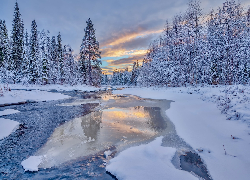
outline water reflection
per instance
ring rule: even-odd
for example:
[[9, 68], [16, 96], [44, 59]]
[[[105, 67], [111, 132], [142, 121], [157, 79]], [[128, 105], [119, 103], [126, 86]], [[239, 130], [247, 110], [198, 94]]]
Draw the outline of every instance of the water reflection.
[[83, 133], [87, 138], [88, 139], [97, 139], [98, 132], [100, 131], [100, 126], [101, 122], [102, 112], [100, 111], [96, 112], [89, 113], [91, 114], [86, 118], [85, 116], [81, 117], [81, 124], [83, 132]]
[[72, 159], [93, 154], [108, 148], [108, 147], [115, 146], [117, 150], [125, 148], [133, 144], [137, 144], [141, 142], [145, 142], [156, 137], [168, 128], [166, 121], [162, 116], [162, 112], [166, 111], [162, 107], [169, 107], [170, 102], [166, 101], [148, 100], [144, 100], [134, 96], [123, 96], [105, 95], [100, 98], [101, 106], [92, 112], [84, 116], [72, 120], [56, 128], [46, 144], [35, 154], [44, 156], [43, 162], [38, 166], [41, 168], [47, 168], [61, 164]]

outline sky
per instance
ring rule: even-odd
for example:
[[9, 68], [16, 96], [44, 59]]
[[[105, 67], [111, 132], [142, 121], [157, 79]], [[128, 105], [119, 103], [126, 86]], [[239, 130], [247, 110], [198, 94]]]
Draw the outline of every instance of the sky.
[[[60, 32], [62, 36], [63, 45], [69, 44], [73, 49], [75, 54], [78, 54], [84, 33], [84, 29], [86, 26], [86, 22], [90, 17], [96, 30], [96, 37], [100, 45], [102, 59], [102, 69], [107, 73], [111, 73], [114, 69], [119, 68], [123, 69], [127, 67], [131, 70], [131, 65], [137, 60], [141, 62], [151, 42], [162, 34], [166, 20], [171, 21], [174, 16], [186, 10], [188, 0], [100, 0], [17, 0], [25, 27], [29, 33], [32, 20], [36, 20], [39, 31], [43, 30], [50, 30], [50, 36], [55, 36]], [[12, 27], [14, 8], [16, 0], [0, 0], [0, 19], [5, 20], [10, 35]], [[227, 0], [200, 0], [202, 9], [204, 14], [210, 13], [211, 9], [216, 10]], [[250, 4], [249, 0], [240, 0], [242, 5], [248, 8]]]

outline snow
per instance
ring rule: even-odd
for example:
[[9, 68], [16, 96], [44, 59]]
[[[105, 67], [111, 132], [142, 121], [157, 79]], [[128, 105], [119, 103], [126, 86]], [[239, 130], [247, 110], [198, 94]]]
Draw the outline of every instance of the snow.
[[12, 109], [5, 109], [4, 111], [0, 111], [0, 116], [9, 115], [10, 114], [14, 114], [20, 112], [20, 111]]
[[[8, 87], [12, 90], [10, 91], [3, 91], [3, 96], [0, 96], [0, 105], [3, 104], [7, 104], [23, 102], [28, 101], [46, 101], [63, 99], [70, 98], [70, 96], [64, 95], [60, 93], [49, 92], [47, 92], [51, 90], [64, 91], [71, 91], [75, 90], [88, 91], [97, 91], [101, 89], [92, 86], [82, 85], [68, 86], [70, 85], [31, 85], [13, 84], [9, 84]], [[5, 87], [4, 84], [0, 84], [0, 87]]]
[[0, 140], [8, 136], [19, 127], [19, 123], [15, 121], [7, 119], [1, 118], [0, 119]]
[[26, 171], [38, 171], [38, 165], [42, 162], [43, 156], [30, 156], [29, 158], [21, 162], [21, 164], [25, 170]]
[[[235, 179], [248, 180], [250, 176], [250, 170], [249, 172], [250, 162], [249, 150], [250, 148], [250, 130], [248, 126], [250, 121], [249, 116], [249, 110], [250, 88], [246, 86], [242, 87], [238, 86], [222, 87], [210, 87], [186, 88], [170, 88], [166, 89], [140, 88], [130, 88], [119, 91], [114, 91], [115, 94], [130, 94], [137, 95], [143, 98], [164, 99], [173, 100], [170, 109], [166, 111], [167, 115], [174, 124], [178, 135], [182, 138], [197, 151], [207, 166], [209, 172], [214, 180], [233, 180]], [[222, 99], [225, 95], [224, 91], [228, 91], [227, 98], [230, 100], [229, 107], [225, 115], [223, 113], [226, 106], [222, 103]], [[236, 121], [234, 117], [234, 112], [240, 110], [240, 120]], [[243, 88], [244, 93], [239, 93], [242, 92], [241, 88]], [[237, 96], [234, 96], [235, 92], [237, 92]], [[232, 120], [228, 121], [228, 116]]]
[[104, 153], [106, 160], [108, 157], [109, 156], [112, 154], [112, 151], [108, 150], [109, 151], [105, 151]]
[[106, 166], [106, 170], [113, 174], [120, 180], [126, 180], [126, 179], [130, 180], [134, 179], [139, 180], [164, 179], [168, 179], [175, 180], [183, 179], [187, 180], [192, 179], [198, 179], [188, 172], [176, 169], [171, 162], [176, 150], [175, 148], [161, 146], [162, 140], [163, 137], [158, 137], [152, 142], [148, 144], [130, 148], [122, 152], [116, 157], [110, 160], [109, 164]]
[[22, 102], [29, 101], [43, 101], [56, 100], [69, 98], [71, 96], [64, 95], [60, 93], [54, 93], [45, 91], [35, 90], [30, 91], [18, 90], [13, 90], [6, 93], [5, 93], [3, 97], [0, 97], [0, 104], [6, 104]]
[[[72, 85], [74, 86], [68, 85], [51, 84], [45, 85], [35, 85], [29, 84], [25, 85], [19, 84], [8, 84], [8, 86], [11, 90], [14, 89], [25, 89], [40, 90], [44, 90], [49, 91], [49, 90], [66, 91], [78, 90], [85, 91], [93, 91], [98, 90], [101, 88], [97, 88], [93, 86], [83, 85]], [[2, 87], [4, 86], [2, 83]], [[1, 87], [1, 83], [0, 85]]]

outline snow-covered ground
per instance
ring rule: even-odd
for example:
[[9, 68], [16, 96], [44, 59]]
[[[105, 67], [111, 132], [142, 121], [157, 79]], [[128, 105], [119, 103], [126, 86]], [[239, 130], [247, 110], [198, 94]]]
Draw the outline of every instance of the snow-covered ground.
[[[35, 85], [27, 84], [29, 85], [15, 84], [8, 84], [8, 87], [11, 89], [24, 89], [41, 90], [47, 90], [45, 91], [51, 90], [64, 91], [80, 90], [85, 91], [92, 91], [100, 89], [93, 86], [81, 85], [72, 85], [74, 86], [66, 85], [51, 84], [45, 85]], [[0, 88], [6, 86], [6, 84], [0, 84]]]
[[[54, 85], [26, 85], [28, 86], [17, 84], [12, 84], [8, 85], [11, 91], [7, 90], [4, 90], [4, 87], [7, 87], [5, 84], [0, 84], [0, 89], [2, 89], [2, 94], [0, 90], [0, 105], [3, 104], [7, 104], [23, 102], [28, 101], [43, 101], [56, 100], [69, 98], [71, 96], [64, 95], [60, 93], [48, 92], [47, 91], [54, 89], [54, 90], [61, 91], [70, 91], [74, 90], [91, 91], [99, 90], [100, 89], [95, 87], [82, 85], [74, 86]], [[26, 91], [26, 90], [30, 90], [31, 91]]]
[[[4, 84], [0, 84], [0, 105], [16, 103], [30, 101], [46, 101], [63, 99], [70, 98], [70, 96], [64, 95], [60, 93], [48, 92], [47, 91], [54, 89], [58, 91], [70, 91], [75, 90], [90, 91], [94, 91], [99, 89], [97, 88], [96, 87], [82, 85], [84, 86], [75, 86], [53, 85], [48, 85], [44, 86], [38, 85], [28, 85], [28, 86], [17, 84], [12, 84], [8, 85]], [[2, 139], [6, 137], [11, 133], [17, 128], [19, 124], [15, 121], [7, 119], [1, 118], [0, 119], [0, 139]], [[19, 111], [11, 109], [7, 109], [3, 111], [0, 111], [0, 116], [2, 116], [19, 112]], [[30, 91], [25, 91], [28, 90]]]
[[20, 111], [12, 109], [11, 109], [7, 109], [3, 111], [0, 111], [0, 135], [0, 140], [8, 136], [19, 127], [19, 123], [15, 121], [3, 118], [1, 118], [1, 116], [7, 115], [10, 114], [18, 113]]
[[[206, 87], [168, 88], [127, 88], [118, 91], [114, 91], [115, 94], [128, 94], [137, 95], [143, 98], [162, 99], [173, 100], [170, 109], [166, 111], [167, 115], [174, 124], [178, 135], [186, 141], [200, 155], [207, 167], [209, 172], [214, 180], [236, 180], [234, 179], [248, 180], [250, 176], [250, 158], [249, 154], [250, 146], [250, 86], [204, 86]], [[184, 179], [182, 177], [193, 179], [198, 179], [189, 173], [175, 169], [171, 162], [171, 160], [176, 150], [172, 148], [160, 146], [162, 138], [158, 138], [149, 144], [130, 148], [122, 152], [107, 165], [107, 170], [121, 179], [150, 179], [150, 177], [164, 177], [168, 176], [171, 179]], [[84, 86], [73, 86], [73, 87], [57, 85], [39, 86], [31, 86], [27, 87], [20, 85], [9, 85], [11, 91], [3, 91], [3, 96], [0, 96], [0, 104], [21, 102], [29, 100], [34, 101], [56, 100], [70, 97], [59, 93], [46, 92], [54, 88], [59, 91], [68, 91], [73, 90], [92, 91], [99, 90], [99, 88]], [[0, 128], [9, 127], [9, 128], [0, 129], [0, 139], [6, 137], [18, 127], [18, 123], [1, 117], [0, 120]], [[41, 159], [33, 159], [31, 157], [30, 161], [24, 162], [23, 167], [27, 170], [35, 171]], [[0, 112], [0, 116], [18, 112], [14, 110], [6, 110]], [[31, 89], [31, 91], [26, 91], [21, 89]], [[8, 131], [4, 135], [3, 131]], [[165, 171], [161, 171], [164, 167]], [[156, 169], [154, 172], [152, 168]]]
[[171, 162], [172, 159], [175, 154], [176, 149], [169, 147], [162, 147], [161, 145], [163, 137], [159, 137], [152, 142], [148, 144], [130, 148], [122, 152], [116, 157], [110, 160], [110, 163], [106, 166], [106, 170], [110, 172], [114, 175], [120, 180], [124, 179], [133, 180], [151, 180], [155, 179], [159, 180], [162, 179], [179, 180], [183, 179], [188, 180], [193, 180], [198, 178], [185, 171], [177, 170]]
[[[166, 114], [175, 125], [178, 135], [193, 147], [204, 161], [207, 166], [209, 172], [214, 180], [236, 180], [234, 179], [248, 180], [250, 176], [250, 158], [249, 154], [250, 146], [250, 130], [249, 126], [250, 100], [250, 87], [246, 86], [208, 86], [210, 87], [153, 89], [151, 88], [127, 88], [120, 91], [113, 91], [117, 94], [130, 94], [137, 95], [144, 98], [161, 99], [166, 99], [176, 101], [171, 104], [170, 109], [166, 111]], [[154, 173], [149, 166], [142, 166], [140, 165], [148, 162], [148, 156], [153, 158], [161, 156], [157, 153], [162, 153], [162, 157], [167, 157], [164, 151], [157, 151], [157, 145], [154, 151], [149, 155], [145, 155], [141, 157], [137, 155], [139, 150], [144, 148], [144, 145], [133, 149], [128, 149], [129, 153], [121, 153], [107, 166], [107, 170], [116, 175], [122, 179], [130, 179], [130, 172], [123, 167], [131, 166], [131, 168], [141, 166], [142, 169], [136, 172], [136, 177], [143, 177], [148, 172]], [[179, 179], [175, 170], [168, 175], [174, 177], [170, 179]], [[162, 164], [156, 159], [153, 166], [161, 168]], [[139, 161], [127, 161], [132, 157], [137, 158]], [[118, 164], [122, 165], [120, 167], [116, 165]], [[147, 145], [153, 148], [152, 145]]]

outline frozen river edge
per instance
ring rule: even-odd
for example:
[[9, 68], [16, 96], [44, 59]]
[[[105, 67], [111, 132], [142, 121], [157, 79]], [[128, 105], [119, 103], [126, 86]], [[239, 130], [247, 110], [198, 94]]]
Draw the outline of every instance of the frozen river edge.
[[[52, 113], [51, 110], [52, 106], [55, 109], [54, 112], [58, 111], [62, 111], [63, 107], [57, 106], [58, 103], [69, 103], [75, 100], [73, 99], [69, 99], [56, 101], [38, 102], [28, 103], [30, 104], [11, 106], [11, 107], [20, 111], [20, 113], [16, 114], [9, 115], [10, 118], [20, 122], [21, 125], [17, 131], [12, 134], [4, 140], [1, 149], [7, 147], [4, 154], [6, 154], [12, 160], [11, 164], [6, 157], [1, 158], [4, 160], [1, 166], [1, 177], [9, 177], [13, 178], [18, 176], [25, 178], [30, 177], [28, 178], [35, 177], [37, 178], [42, 177], [49, 177], [43, 175], [48, 171], [52, 171], [50, 177], [61, 171], [67, 167], [67, 165], [62, 166], [58, 170], [57, 168], [45, 169], [40, 169], [38, 173], [24, 173], [20, 167], [21, 162], [18, 166], [13, 166], [13, 164], [17, 164], [23, 157], [32, 157], [37, 148], [42, 147], [38, 140], [45, 139], [40, 142], [44, 142], [44, 141], [52, 131], [54, 126], [55, 128], [58, 124], [58, 121], [62, 123], [67, 122], [63, 114], [59, 117], [53, 120], [53, 124], [48, 129], [47, 123], [50, 122], [48, 115]], [[90, 104], [81, 105], [81, 107], [73, 106], [75, 107], [68, 109], [74, 117], [77, 112], [77, 116], [87, 114], [89, 109], [93, 109], [98, 104], [94, 104], [91, 108]], [[82, 99], [83, 95], [88, 98], [95, 96], [96, 92], [88, 93], [85, 92], [83, 93], [75, 91], [69, 91], [62, 94], [69, 95], [78, 99], [79, 95]], [[89, 157], [90, 159], [94, 158], [97, 159], [99, 158], [101, 163], [103, 160], [103, 155], [101, 155], [105, 153], [104, 151]], [[97, 172], [96, 174], [105, 172], [105, 168], [97, 168]], [[27, 142], [19, 147], [14, 145], [14, 144], [18, 145], [17, 141], [18, 142]], [[102, 174], [101, 179], [110, 179], [110, 175], [103, 176]], [[13, 148], [13, 144], [16, 150], [11, 152], [8, 146]], [[97, 166], [99, 162], [91, 163], [93, 169], [93, 166]], [[41, 121], [33, 121], [34, 117], [36, 117]], [[32, 139], [36, 138], [38, 141], [36, 144]], [[15, 152], [20, 152], [20, 149], [23, 154], [15, 154]], [[82, 114], [83, 108], [85, 106], [85, 113]], [[95, 174], [94, 170], [90, 176], [96, 175]], [[31, 145], [27, 150], [27, 143]], [[46, 132], [45, 135], [38, 135], [44, 132]], [[86, 174], [86, 170], [81, 172]], [[88, 161], [86, 157], [84, 161]], [[78, 169], [77, 165], [74, 169]], [[11, 170], [11, 174], [7, 172]], [[40, 125], [43, 128], [39, 128]], [[37, 128], [40, 130], [37, 132]], [[31, 130], [33, 134], [29, 132]], [[27, 156], [27, 153], [31, 155]], [[99, 164], [100, 167], [103, 164]], [[13, 169], [17, 169], [14, 172]], [[3, 107], [1, 110], [6, 108]], [[45, 119], [48, 118], [48, 121]], [[28, 141], [31, 140], [31, 142]]]
[[[204, 161], [213, 179], [224, 180], [231, 180], [238, 179], [247, 180], [250, 175], [248, 168], [250, 164], [250, 158], [248, 155], [248, 151], [250, 147], [249, 139], [250, 141], [248, 121], [236, 121], [234, 120], [228, 121], [227, 116], [220, 111], [214, 102], [211, 102], [211, 98], [219, 96], [221, 94], [219, 88], [210, 89], [211, 87], [197, 88], [170, 88], [166, 89], [140, 88], [128, 88], [121, 91], [114, 91], [114, 94], [131, 94], [139, 96], [143, 98], [162, 99], [170, 99], [176, 101], [171, 104], [171, 108], [165, 112], [167, 115], [174, 124], [178, 135], [186, 141], [201, 157]], [[205, 97], [207, 93], [209, 97]]]

